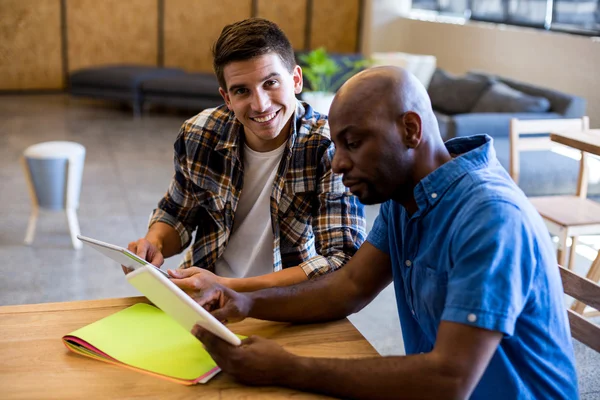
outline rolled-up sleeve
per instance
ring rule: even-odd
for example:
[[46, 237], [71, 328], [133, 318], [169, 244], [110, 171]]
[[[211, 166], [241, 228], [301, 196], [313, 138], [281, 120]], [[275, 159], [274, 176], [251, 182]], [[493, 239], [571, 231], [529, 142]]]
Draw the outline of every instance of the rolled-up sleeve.
[[334, 151], [333, 142], [322, 157], [320, 168], [323, 172], [319, 180], [316, 201], [313, 207], [312, 227], [315, 238], [315, 249], [318, 255], [309, 259], [300, 265], [309, 278], [321, 275], [335, 270], [343, 266], [356, 252], [366, 237], [366, 220], [364, 206], [359, 202], [358, 198], [349, 192], [343, 185], [341, 175], [333, 173], [331, 167]]

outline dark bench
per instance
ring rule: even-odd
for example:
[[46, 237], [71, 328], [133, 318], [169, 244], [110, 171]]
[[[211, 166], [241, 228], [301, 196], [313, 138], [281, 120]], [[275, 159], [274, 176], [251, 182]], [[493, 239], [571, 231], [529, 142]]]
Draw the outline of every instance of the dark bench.
[[133, 108], [134, 116], [140, 116], [145, 104], [164, 105], [197, 110], [213, 107], [223, 104], [223, 100], [219, 93], [219, 85], [215, 75], [210, 73], [187, 73], [183, 70], [178, 68], [163, 68], [146, 66], [126, 65], [112, 65], [82, 69], [75, 71], [70, 75], [69, 93], [74, 96], [90, 97], [125, 102], [131, 104]]
[[144, 104], [152, 104], [170, 106], [187, 109], [201, 110], [218, 106], [225, 102], [219, 93], [219, 84], [214, 74], [206, 73], [188, 73], [180, 75], [168, 76], [149, 79], [144, 81], [141, 86]]
[[87, 68], [75, 71], [70, 75], [69, 84], [69, 90], [70, 94], [76, 96], [89, 97], [120, 101], [130, 103], [133, 107], [134, 115], [139, 116], [141, 113], [143, 102], [143, 96], [141, 90], [141, 85], [146, 79], [165, 77], [185, 74], [185, 71], [177, 68], [161, 68], [148, 66], [126, 65], [110, 65], [106, 66]]

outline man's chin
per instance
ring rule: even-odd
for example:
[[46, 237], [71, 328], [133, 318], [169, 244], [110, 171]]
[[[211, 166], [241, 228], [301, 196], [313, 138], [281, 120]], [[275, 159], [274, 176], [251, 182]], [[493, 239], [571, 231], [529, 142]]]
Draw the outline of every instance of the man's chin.
[[363, 205], [373, 205], [380, 204], [388, 200], [382, 197], [384, 196], [372, 195], [370, 193], [360, 192], [356, 192], [358, 193], [353, 193], [359, 200]]

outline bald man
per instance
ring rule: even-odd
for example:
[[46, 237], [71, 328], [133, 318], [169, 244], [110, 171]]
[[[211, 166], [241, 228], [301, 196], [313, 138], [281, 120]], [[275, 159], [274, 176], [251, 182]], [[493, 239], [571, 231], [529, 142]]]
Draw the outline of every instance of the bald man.
[[426, 91], [414, 77], [399, 68], [385, 67], [368, 69], [348, 81], [337, 94], [330, 112], [331, 134], [336, 146], [333, 171], [343, 174], [343, 183], [366, 204], [383, 203], [370, 235], [345, 268], [312, 281], [285, 288], [275, 288], [242, 294], [217, 286], [197, 297], [197, 301], [222, 321], [236, 321], [246, 317], [293, 322], [320, 322], [342, 318], [360, 310], [393, 280], [407, 356], [351, 360], [313, 359], [292, 355], [271, 341], [256, 337], [247, 338], [241, 347], [233, 347], [197, 326], [193, 330], [222, 369], [244, 383], [256, 385], [279, 385], [346, 398], [577, 399], [578, 393], [572, 346], [553, 246], [541, 218], [496, 159], [491, 138], [485, 135], [455, 139], [443, 144]]

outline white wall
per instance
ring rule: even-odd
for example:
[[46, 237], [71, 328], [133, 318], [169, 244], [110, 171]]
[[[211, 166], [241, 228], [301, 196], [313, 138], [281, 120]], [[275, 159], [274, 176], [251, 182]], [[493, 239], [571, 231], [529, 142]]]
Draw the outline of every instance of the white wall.
[[463, 25], [415, 20], [403, 16], [410, 7], [410, 1], [368, 0], [365, 4], [365, 17], [363, 29], [362, 50], [365, 54], [377, 51], [399, 51], [421, 54], [432, 54], [436, 56], [439, 67], [454, 73], [463, 73], [469, 70], [480, 70], [581, 96], [587, 99], [587, 111], [593, 128], [600, 128], [600, 39], [540, 30], [474, 22]]

